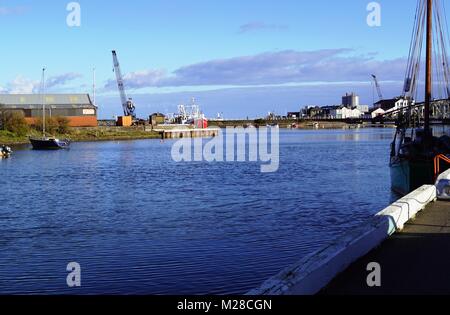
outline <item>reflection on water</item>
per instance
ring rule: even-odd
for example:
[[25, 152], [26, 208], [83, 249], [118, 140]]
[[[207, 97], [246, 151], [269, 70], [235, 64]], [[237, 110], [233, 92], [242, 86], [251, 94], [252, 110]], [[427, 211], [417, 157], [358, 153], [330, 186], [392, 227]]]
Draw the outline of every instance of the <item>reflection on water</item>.
[[[388, 205], [392, 197], [389, 186], [388, 153], [394, 130], [389, 129], [364, 129], [324, 131], [281, 131], [280, 170], [276, 173], [262, 174], [258, 163], [176, 163], [171, 160], [171, 142], [143, 141], [91, 143], [74, 143], [70, 151], [38, 152], [17, 148], [12, 159], [0, 162], [0, 293], [165, 294], [244, 293], [292, 263], [318, 249]], [[66, 265], [74, 260], [82, 265], [82, 287], [74, 292], [66, 287]]]

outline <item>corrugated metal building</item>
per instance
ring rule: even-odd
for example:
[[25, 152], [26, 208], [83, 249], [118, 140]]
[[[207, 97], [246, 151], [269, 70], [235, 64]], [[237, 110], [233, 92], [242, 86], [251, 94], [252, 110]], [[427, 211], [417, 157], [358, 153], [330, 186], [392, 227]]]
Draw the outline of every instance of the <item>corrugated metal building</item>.
[[[88, 94], [47, 94], [45, 97], [45, 107], [47, 116], [59, 116], [66, 117], [69, 121], [69, 125], [73, 127], [94, 127], [98, 125], [97, 118], [97, 108], [92, 102]], [[0, 110], [21, 111], [24, 115], [27, 122], [31, 124], [38, 118], [42, 118], [43, 96], [38, 94], [0, 94]]]

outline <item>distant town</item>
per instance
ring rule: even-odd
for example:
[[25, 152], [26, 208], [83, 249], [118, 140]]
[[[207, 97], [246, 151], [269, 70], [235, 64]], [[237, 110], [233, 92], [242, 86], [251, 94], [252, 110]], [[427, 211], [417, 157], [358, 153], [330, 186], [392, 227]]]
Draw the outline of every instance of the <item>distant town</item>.
[[349, 119], [373, 119], [391, 113], [393, 113], [400, 109], [407, 107], [409, 104], [409, 100], [405, 98], [399, 97], [388, 99], [384, 99], [377, 102], [371, 107], [368, 105], [361, 104], [359, 95], [355, 93], [347, 93], [342, 97], [342, 101], [340, 105], [324, 106], [316, 106], [314, 105], [306, 106], [298, 112], [288, 112], [286, 117], [274, 117], [277, 115], [269, 114], [268, 118], [277, 119], [338, 119], [342, 120]]

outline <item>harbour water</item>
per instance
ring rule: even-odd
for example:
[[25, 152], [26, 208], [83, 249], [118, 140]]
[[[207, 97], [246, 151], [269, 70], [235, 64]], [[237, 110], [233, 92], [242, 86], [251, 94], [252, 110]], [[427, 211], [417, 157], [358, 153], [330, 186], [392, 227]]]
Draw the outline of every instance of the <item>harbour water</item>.
[[[362, 129], [350, 130], [280, 131], [280, 167], [277, 173], [261, 173], [259, 163], [175, 163], [171, 157], [172, 141], [142, 141], [90, 143], [74, 143], [69, 151], [37, 152], [24, 148], [17, 149], [11, 160], [0, 160], [0, 294], [237, 294], [246, 292], [301, 258], [313, 252], [382, 209], [396, 197], [390, 193], [388, 155], [394, 129]], [[82, 267], [82, 287], [74, 289], [68, 289], [66, 265], [77, 261]]]

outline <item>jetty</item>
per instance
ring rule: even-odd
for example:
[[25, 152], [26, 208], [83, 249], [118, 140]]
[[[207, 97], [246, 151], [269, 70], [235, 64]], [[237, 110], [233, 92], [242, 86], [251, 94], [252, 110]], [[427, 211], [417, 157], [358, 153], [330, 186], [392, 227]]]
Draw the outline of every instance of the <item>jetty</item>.
[[[435, 185], [425, 185], [399, 200], [328, 245], [287, 268], [247, 294], [252, 295], [361, 295], [406, 294], [450, 294], [450, 201], [439, 201]], [[379, 267], [380, 282], [379, 286], [371, 286], [368, 281], [373, 263]], [[450, 178], [450, 170], [443, 174], [446, 178]]]
[[209, 138], [216, 137], [220, 134], [221, 130], [220, 128], [212, 128], [196, 129], [180, 127], [178, 128], [159, 128], [153, 129], [153, 131], [159, 133], [162, 139], [171, 139], [192, 138]]
[[[353, 264], [345, 271], [334, 279], [321, 293], [327, 295], [392, 295], [404, 295], [450, 294], [450, 202], [438, 201], [428, 205], [425, 210], [419, 213], [415, 219], [407, 223], [403, 229], [388, 239], [380, 246]], [[374, 262], [380, 265], [381, 286], [368, 287], [366, 279], [368, 275], [367, 266]]]

